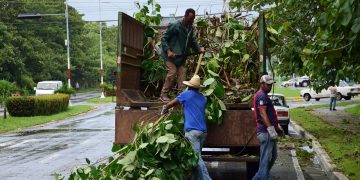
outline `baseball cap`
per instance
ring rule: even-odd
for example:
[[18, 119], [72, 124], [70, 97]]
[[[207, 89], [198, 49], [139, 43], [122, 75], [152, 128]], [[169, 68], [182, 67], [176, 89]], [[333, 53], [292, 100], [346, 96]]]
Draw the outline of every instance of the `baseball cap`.
[[272, 84], [275, 83], [275, 82], [271, 76], [267, 75], [263, 75], [260, 79], [260, 83]]

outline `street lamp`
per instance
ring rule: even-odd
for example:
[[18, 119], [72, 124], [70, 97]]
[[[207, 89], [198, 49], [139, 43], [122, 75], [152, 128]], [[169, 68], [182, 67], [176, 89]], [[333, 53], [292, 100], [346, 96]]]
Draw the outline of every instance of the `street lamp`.
[[102, 86], [101, 90], [102, 91], [101, 93], [101, 97], [99, 98], [105, 98], [104, 93], [103, 75], [104, 73], [102, 59], [102, 30], [101, 13], [101, 7], [100, 0], [99, 1], [99, 26], [100, 42], [100, 68], [101, 84], [101, 88]]
[[65, 15], [66, 21], [66, 29], [67, 37], [65, 41], [65, 43], [67, 47], [67, 71], [68, 83], [68, 87], [71, 88], [71, 84], [70, 77], [71, 73], [70, 68], [70, 46], [69, 33], [69, 29], [68, 18], [69, 20], [68, 11], [68, 0], [66, 0], [65, 3], [66, 7], [65, 14], [46, 14], [34, 13], [29, 13], [19, 14], [17, 17], [17, 18], [22, 19], [38, 19], [44, 16], [63, 16]]

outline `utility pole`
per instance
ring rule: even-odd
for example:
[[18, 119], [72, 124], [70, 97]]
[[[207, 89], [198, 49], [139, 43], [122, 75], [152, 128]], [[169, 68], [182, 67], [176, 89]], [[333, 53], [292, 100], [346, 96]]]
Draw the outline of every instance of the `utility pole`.
[[99, 1], [99, 26], [100, 42], [100, 68], [101, 84], [101, 97], [99, 98], [105, 98], [104, 94], [104, 90], [103, 77], [104, 73], [102, 61], [102, 25], [101, 18], [102, 20], [101, 15], [101, 4], [100, 0]]
[[68, 20], [69, 22], [68, 6], [68, 0], [65, 1], [66, 7], [65, 13], [66, 19], [66, 27], [67, 37], [66, 41], [67, 49], [67, 68], [68, 84], [68, 88], [71, 88], [71, 82], [70, 78], [71, 74], [70, 67], [70, 48], [69, 31], [69, 25]]

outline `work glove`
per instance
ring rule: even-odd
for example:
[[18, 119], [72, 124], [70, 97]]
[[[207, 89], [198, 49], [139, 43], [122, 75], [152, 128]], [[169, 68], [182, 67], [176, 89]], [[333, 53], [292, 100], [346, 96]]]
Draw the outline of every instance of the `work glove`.
[[278, 135], [274, 127], [275, 126], [270, 126], [266, 128], [268, 129], [267, 130], [270, 136], [270, 139], [275, 140], [277, 139]]
[[169, 113], [169, 109], [167, 109], [166, 105], [163, 105], [162, 109], [160, 114], [162, 115], [166, 115], [165, 114]]

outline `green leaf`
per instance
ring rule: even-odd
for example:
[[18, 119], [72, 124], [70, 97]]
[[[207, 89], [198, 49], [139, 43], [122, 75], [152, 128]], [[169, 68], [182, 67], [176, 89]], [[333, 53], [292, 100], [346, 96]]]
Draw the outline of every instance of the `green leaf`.
[[145, 177], [149, 176], [150, 175], [154, 172], [154, 169], [150, 169], [150, 171], [149, 169], [145, 175]]
[[233, 44], [233, 43], [229, 41], [228, 41], [224, 43], [224, 47], [228, 48], [234, 45]]
[[233, 40], [237, 40], [239, 37], [240, 30], [239, 32], [239, 30], [235, 30], [234, 33]]
[[165, 154], [167, 152], [169, 148], [169, 144], [168, 143], [166, 144], [162, 147], [162, 150]]
[[212, 75], [212, 76], [219, 77], [219, 75], [211, 70], [208, 69], [208, 71], [207, 69], [208, 73]]
[[159, 143], [166, 143], [169, 138], [166, 136], [159, 136], [161, 137], [157, 138], [156, 142]]
[[149, 143], [143, 143], [138, 147], [141, 149], [145, 148]]
[[304, 54], [307, 55], [311, 55], [312, 53], [311, 49], [304, 48], [303, 51]]
[[220, 37], [218, 38], [222, 37], [222, 29], [221, 31], [220, 27], [218, 27], [216, 33], [216, 37]]
[[132, 171], [136, 168], [135, 167], [134, 165], [128, 165], [124, 166], [125, 170], [126, 171]]
[[218, 102], [220, 106], [221, 110], [225, 111], [226, 109], [226, 107], [223, 101], [219, 99], [218, 98]]
[[203, 84], [205, 86], [207, 86], [213, 83], [215, 80], [214, 78], [210, 78], [206, 80]]
[[84, 174], [89, 174], [91, 172], [91, 168], [90, 167], [86, 167], [84, 170]]
[[152, 177], [151, 180], [162, 180], [156, 177]]
[[346, 0], [348, 1], [345, 1], [341, 9], [340, 10], [340, 14], [339, 12], [340, 17], [340, 21], [343, 26], [347, 26], [351, 20], [352, 16], [351, 5], [350, 6], [350, 1]]
[[114, 144], [112, 148], [112, 152], [116, 152], [120, 150], [121, 148], [118, 144]]
[[353, 24], [351, 28], [352, 32], [357, 33], [360, 31], [360, 17], [356, 18], [353, 22]]
[[245, 54], [242, 59], [242, 62], [246, 62], [250, 57], [250, 55], [249, 54]]
[[206, 96], [210, 96], [214, 91], [214, 89], [208, 89], [206, 90], [204, 95]]
[[234, 54], [240, 54], [240, 51], [238, 49], [234, 49], [230, 51]]
[[215, 89], [214, 88], [214, 93], [217, 97], [221, 98], [224, 97], [225, 93], [225, 89], [223, 85], [224, 84], [218, 83], [217, 82]]
[[276, 30], [271, 27], [267, 27], [267, 31], [268, 31], [273, 34], [276, 34], [277, 36], [278, 32]]
[[174, 126], [171, 124], [167, 124], [165, 127], [166, 130], [168, 130], [172, 128]]
[[127, 165], [132, 163], [135, 159], [137, 153], [136, 149], [135, 151], [131, 151], [122, 159], [117, 162], [118, 164]]

